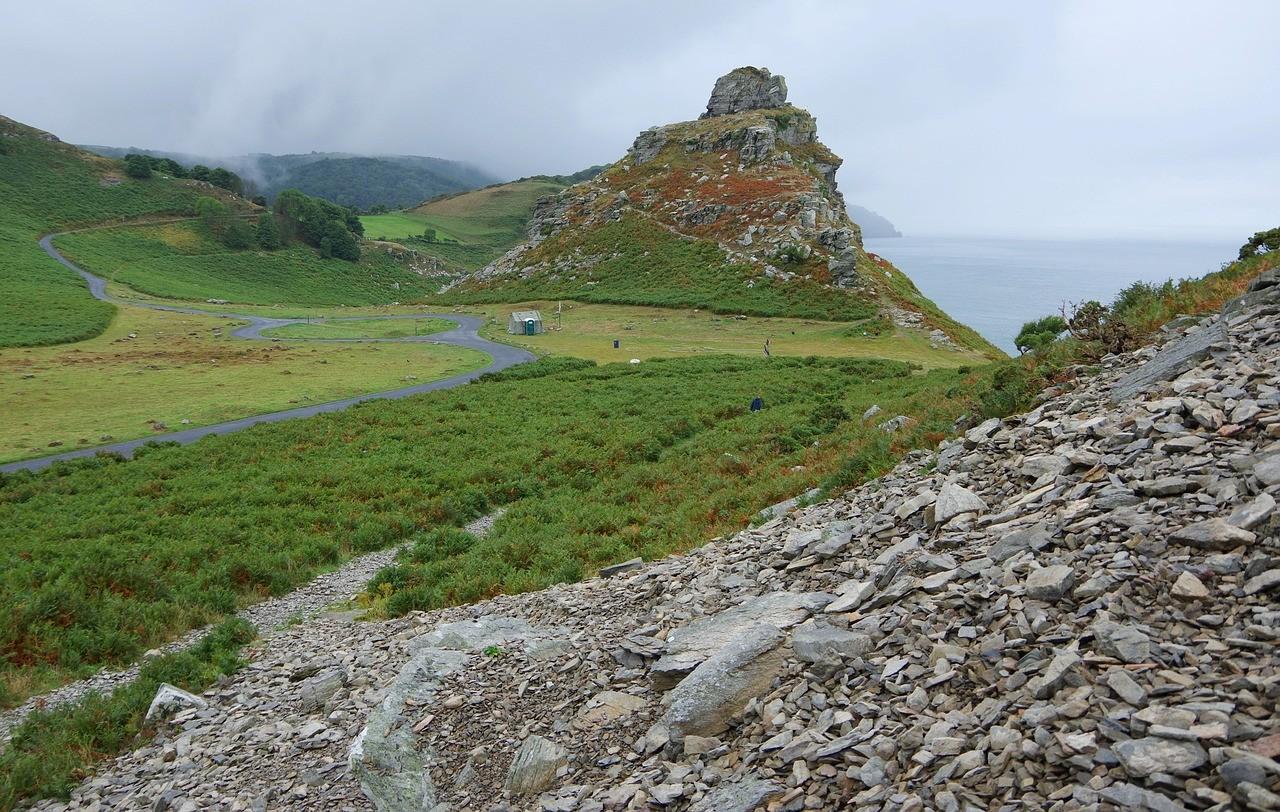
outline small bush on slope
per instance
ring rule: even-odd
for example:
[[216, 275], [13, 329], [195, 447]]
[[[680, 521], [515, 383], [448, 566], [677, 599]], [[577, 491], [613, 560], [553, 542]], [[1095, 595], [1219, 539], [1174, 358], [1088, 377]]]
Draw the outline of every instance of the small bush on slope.
[[105, 696], [93, 694], [74, 703], [51, 710], [35, 712], [13, 731], [11, 741], [0, 756], [0, 810], [11, 810], [20, 800], [56, 796], [65, 797], [90, 771], [93, 763], [122, 751], [143, 731], [143, 717], [161, 683], [168, 683], [198, 694], [222, 675], [231, 673], [240, 667], [239, 649], [256, 636], [252, 626], [236, 617], [221, 623], [193, 648], [145, 662], [137, 679]]

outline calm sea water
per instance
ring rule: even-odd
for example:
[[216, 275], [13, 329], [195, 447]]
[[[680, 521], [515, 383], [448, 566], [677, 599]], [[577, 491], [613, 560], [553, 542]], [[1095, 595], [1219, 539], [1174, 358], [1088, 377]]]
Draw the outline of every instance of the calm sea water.
[[888, 239], [866, 239], [866, 249], [891, 261], [914, 281], [919, 289], [955, 319], [970, 326], [1008, 353], [1016, 352], [1012, 341], [1024, 322], [1057, 312], [1062, 303], [1094, 299], [1108, 303], [1120, 290], [1136, 280], [1154, 282], [1203, 275], [1235, 257], [1239, 245], [1226, 242], [1103, 240], [1056, 241], [983, 238], [950, 238], [903, 237]]

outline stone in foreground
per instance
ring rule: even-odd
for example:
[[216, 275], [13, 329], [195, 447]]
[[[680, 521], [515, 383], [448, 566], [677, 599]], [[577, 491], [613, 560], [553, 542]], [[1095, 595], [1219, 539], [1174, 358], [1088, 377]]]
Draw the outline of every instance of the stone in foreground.
[[1119, 742], [1113, 746], [1113, 751], [1129, 776], [1141, 778], [1157, 773], [1167, 773], [1175, 775], [1189, 775], [1208, 761], [1207, 752], [1197, 743], [1151, 736]]
[[532, 735], [527, 738], [518, 750], [507, 774], [505, 789], [514, 794], [528, 794], [542, 792], [554, 784], [558, 771], [568, 763], [568, 753], [564, 748], [540, 736]]
[[202, 709], [207, 707], [207, 702], [203, 699], [168, 683], [162, 683], [152, 701], [145, 716], [145, 722], [152, 723], [186, 709]]
[[700, 665], [671, 692], [671, 704], [664, 720], [672, 741], [679, 741], [686, 735], [712, 736], [726, 729], [731, 719], [742, 711], [750, 700], [767, 692], [783, 664], [782, 656], [777, 650], [784, 640], [784, 634], [772, 625], [758, 624], [748, 629]]

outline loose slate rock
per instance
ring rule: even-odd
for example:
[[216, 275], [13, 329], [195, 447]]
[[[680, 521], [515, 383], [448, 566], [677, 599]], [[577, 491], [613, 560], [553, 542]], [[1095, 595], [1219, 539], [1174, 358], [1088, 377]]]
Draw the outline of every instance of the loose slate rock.
[[1252, 543], [1256, 537], [1254, 533], [1235, 526], [1220, 518], [1214, 518], [1186, 526], [1174, 532], [1170, 538], [1194, 547], [1215, 550], [1228, 550], [1244, 544]]
[[1189, 775], [1208, 761], [1208, 754], [1201, 746], [1195, 743], [1156, 737], [1147, 737], [1115, 743], [1111, 748], [1129, 776], [1144, 778], [1156, 773], [1167, 773], [1175, 775]]
[[934, 519], [939, 524], [945, 524], [956, 516], [966, 513], [977, 513], [986, 511], [988, 507], [985, 501], [971, 491], [956, 484], [948, 482], [941, 487], [934, 505]]
[[505, 789], [509, 792], [520, 795], [542, 792], [552, 786], [555, 782], [558, 770], [568, 763], [568, 752], [562, 747], [541, 736], [531, 734], [523, 743], [517, 751], [506, 778]]
[[1033, 571], [1027, 578], [1025, 586], [1027, 598], [1047, 602], [1058, 601], [1066, 595], [1074, 584], [1075, 578], [1074, 570], [1069, 565], [1051, 565]]

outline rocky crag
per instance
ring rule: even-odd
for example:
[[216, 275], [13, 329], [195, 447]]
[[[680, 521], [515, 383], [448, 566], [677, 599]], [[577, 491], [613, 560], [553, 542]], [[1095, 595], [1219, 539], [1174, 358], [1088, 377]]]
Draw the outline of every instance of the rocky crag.
[[914, 452], [889, 474], [832, 500], [794, 510], [677, 558], [621, 564], [586, 582], [383, 622], [325, 619], [285, 630], [260, 645], [249, 668], [198, 698], [166, 694], [156, 740], [114, 761], [76, 791], [70, 804], [44, 802], [39, 809], [559, 810], [565, 812], [654, 809], [736, 812], [815, 809], [1280, 810], [1280, 512], [1280, 274], [1271, 270], [1221, 315], [1171, 331], [1166, 346], [1104, 359], [1095, 373], [1049, 391], [1029, 414], [978, 423], [932, 452]]
[[[786, 81], [764, 69], [749, 67], [736, 69], [718, 80], [700, 119], [648, 129], [638, 135], [626, 156], [591, 179], [539, 201], [527, 228], [529, 240], [474, 274], [452, 283], [457, 293], [499, 289], [517, 279], [541, 286], [524, 292], [571, 296], [577, 291], [601, 295], [613, 285], [608, 264], [619, 260], [634, 275], [663, 241], [683, 241], [713, 245], [717, 272], [733, 286], [817, 286], [848, 299], [849, 311], [864, 315], [877, 309], [903, 327], [939, 330], [934, 340], [945, 343], [965, 332], [921, 295], [899, 269], [863, 251], [860, 227], [850, 218], [835, 175], [843, 160], [818, 140], [815, 116], [787, 102]], [[678, 289], [689, 283], [674, 269], [666, 286]], [[975, 346], [982, 341], [967, 333], [963, 341]], [[915, 314], [914, 320], [898, 318], [903, 313]]]

